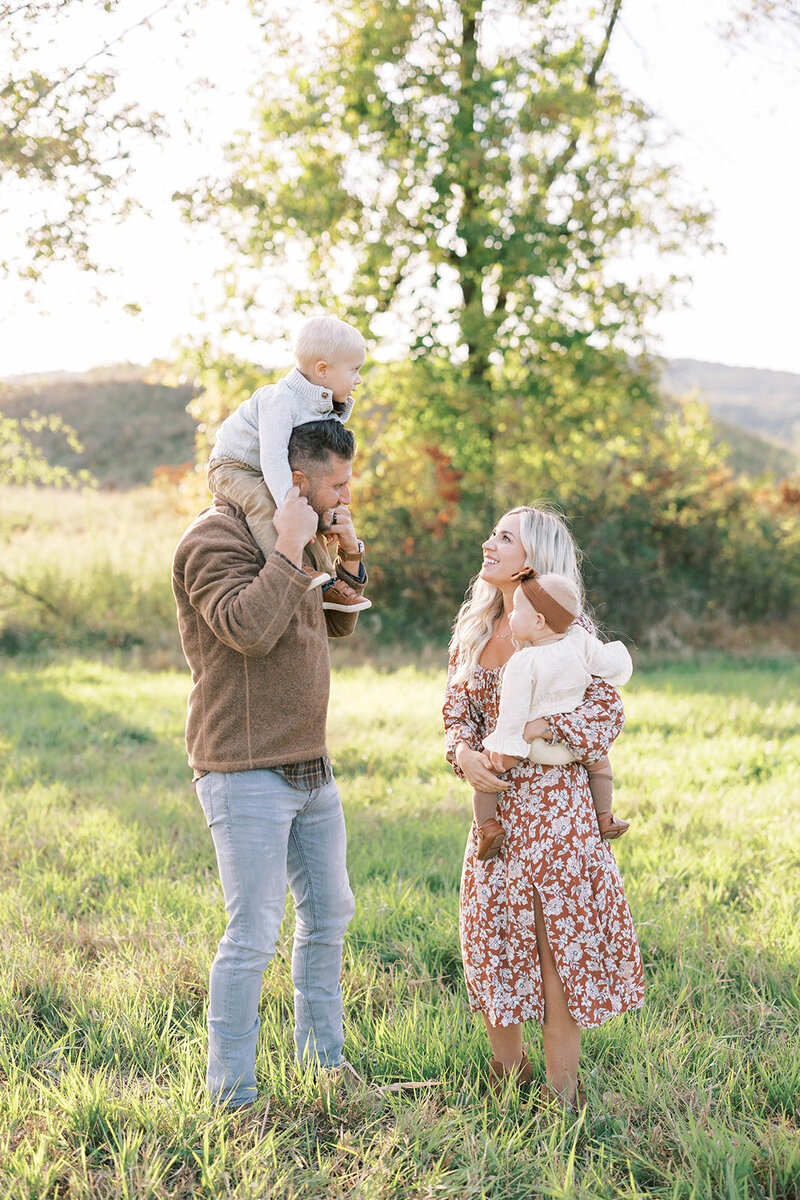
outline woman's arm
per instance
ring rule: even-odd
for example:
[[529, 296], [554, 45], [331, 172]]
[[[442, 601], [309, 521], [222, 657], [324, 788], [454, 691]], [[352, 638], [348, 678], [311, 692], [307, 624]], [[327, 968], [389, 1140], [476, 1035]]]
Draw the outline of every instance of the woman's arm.
[[590, 764], [604, 757], [624, 726], [624, 711], [618, 691], [602, 680], [593, 677], [580, 705], [568, 713], [552, 715], [546, 718], [553, 735], [553, 740], [564, 744], [575, 754], [578, 761]]
[[459, 743], [464, 743], [467, 748], [477, 751], [482, 750], [483, 729], [480, 717], [471, 702], [465, 685], [454, 686], [451, 681], [458, 661], [456, 652], [452, 651], [449, 659], [448, 676], [443, 707], [443, 716], [445, 731], [445, 757], [459, 777], [464, 777], [455, 757]]
[[483, 738], [485, 730], [484, 716], [471, 701], [467, 689], [463, 685], [455, 686], [451, 683], [456, 664], [456, 654], [451, 653], [443, 711], [445, 731], [445, 756], [458, 777], [466, 780], [476, 789], [486, 791], [503, 791], [511, 785], [507, 782], [499, 779], [492, 771], [488, 753], [483, 750]]

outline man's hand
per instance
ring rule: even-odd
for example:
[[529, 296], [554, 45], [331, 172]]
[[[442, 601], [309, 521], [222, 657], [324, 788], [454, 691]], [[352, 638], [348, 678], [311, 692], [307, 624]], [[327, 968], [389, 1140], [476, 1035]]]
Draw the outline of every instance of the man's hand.
[[353, 567], [352, 573], [358, 575], [358, 557], [349, 558], [353, 555], [358, 556], [359, 552], [358, 542], [349, 508], [341, 503], [337, 508], [333, 510], [331, 527], [326, 531], [326, 538], [330, 544], [334, 543], [338, 544], [338, 553], [344, 567], [348, 570]]
[[494, 792], [507, 790], [512, 784], [508, 781], [500, 780], [492, 770], [490, 757], [487, 751], [476, 751], [467, 746], [465, 742], [459, 742], [456, 751], [456, 762], [467, 780], [476, 790], [483, 792]]
[[303, 551], [306, 545], [316, 534], [318, 527], [318, 516], [305, 497], [301, 496], [297, 486], [290, 488], [283, 503], [276, 512], [273, 521], [278, 535], [275, 548], [298, 567], [302, 566]]
[[489, 756], [493, 770], [502, 773], [509, 770], [520, 762], [521, 758], [493, 751], [489, 751]]
[[528, 722], [525, 726], [523, 733], [523, 737], [526, 742], [530, 743], [536, 738], [544, 738], [549, 740], [551, 735], [550, 726], [545, 718], [540, 717]]

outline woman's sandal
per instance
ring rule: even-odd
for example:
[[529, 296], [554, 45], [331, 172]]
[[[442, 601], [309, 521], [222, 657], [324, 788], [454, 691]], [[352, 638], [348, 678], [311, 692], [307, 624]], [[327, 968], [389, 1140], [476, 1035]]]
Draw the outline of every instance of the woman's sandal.
[[489, 1061], [489, 1073], [488, 1077], [489, 1089], [497, 1098], [503, 1095], [509, 1083], [513, 1083], [522, 1090], [529, 1090], [533, 1081], [533, 1067], [524, 1051], [521, 1061], [513, 1067], [507, 1067], [498, 1060], [493, 1058]]
[[569, 1113], [577, 1114], [587, 1108], [586, 1094], [582, 1082], [578, 1079], [576, 1085], [576, 1095], [574, 1104], [567, 1104], [563, 1099], [547, 1082], [542, 1082], [540, 1090], [540, 1103], [544, 1106], [555, 1104]]

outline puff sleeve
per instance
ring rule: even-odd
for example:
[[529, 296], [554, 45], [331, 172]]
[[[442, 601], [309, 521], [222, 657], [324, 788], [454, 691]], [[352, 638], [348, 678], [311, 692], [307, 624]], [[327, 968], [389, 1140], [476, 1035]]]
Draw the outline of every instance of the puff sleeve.
[[452, 651], [450, 657], [448, 671], [448, 678], [443, 707], [443, 714], [445, 733], [445, 756], [458, 778], [465, 778], [456, 762], [456, 748], [459, 742], [464, 742], [472, 749], [479, 751], [483, 750], [483, 737], [485, 730], [485, 721], [483, 713], [477, 709], [470, 698], [468, 688], [464, 685], [453, 685], [452, 680], [457, 661], [457, 651]]
[[531, 715], [531, 706], [534, 683], [534, 650], [524, 649], [516, 652], [507, 663], [503, 674], [497, 723], [494, 730], [484, 740], [484, 748], [503, 754], [522, 758], [527, 757], [530, 747], [524, 739], [525, 726]]

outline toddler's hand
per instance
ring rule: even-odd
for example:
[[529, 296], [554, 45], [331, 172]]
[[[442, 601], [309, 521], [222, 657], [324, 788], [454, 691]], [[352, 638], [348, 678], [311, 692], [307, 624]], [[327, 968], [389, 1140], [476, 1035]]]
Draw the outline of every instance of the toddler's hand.
[[551, 733], [550, 727], [546, 719], [540, 717], [528, 722], [525, 726], [523, 733], [524, 740], [529, 743], [538, 738], [550, 739]]

